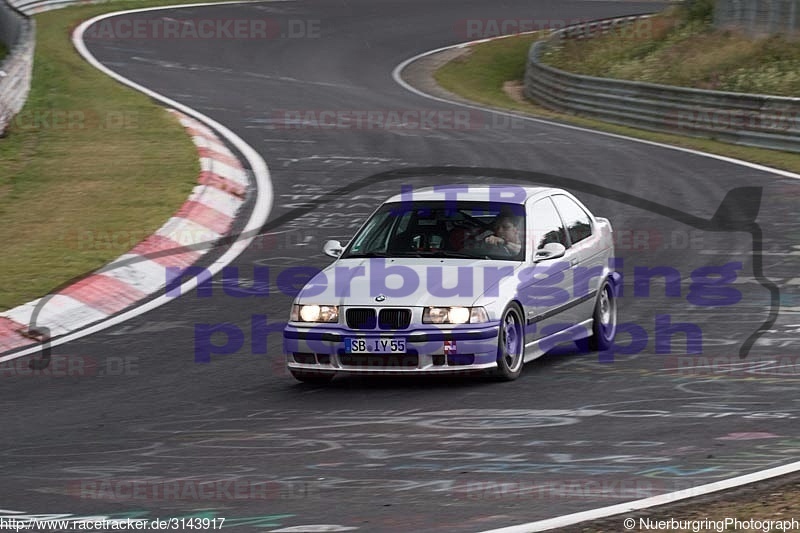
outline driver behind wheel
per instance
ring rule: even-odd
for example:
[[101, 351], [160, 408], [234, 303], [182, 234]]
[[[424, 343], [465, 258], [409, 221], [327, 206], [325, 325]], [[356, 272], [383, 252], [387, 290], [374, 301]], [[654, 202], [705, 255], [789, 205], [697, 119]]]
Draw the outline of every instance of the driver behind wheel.
[[513, 255], [520, 252], [522, 245], [520, 237], [519, 217], [506, 214], [502, 214], [497, 217], [492, 226], [494, 234], [488, 236], [484, 238], [484, 242], [489, 245], [503, 247]]

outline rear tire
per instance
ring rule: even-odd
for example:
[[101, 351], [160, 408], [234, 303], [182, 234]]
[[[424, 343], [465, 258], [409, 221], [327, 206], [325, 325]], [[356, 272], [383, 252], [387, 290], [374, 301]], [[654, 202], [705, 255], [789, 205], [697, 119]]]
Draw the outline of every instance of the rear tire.
[[596, 303], [593, 318], [593, 334], [588, 340], [588, 345], [591, 350], [602, 351], [609, 349], [612, 345], [615, 337], [617, 326], [617, 305], [615, 295], [615, 289], [606, 279], [600, 289]]
[[520, 376], [524, 364], [525, 346], [524, 329], [521, 310], [516, 304], [512, 304], [503, 312], [498, 337], [498, 348], [497, 367], [494, 372], [496, 378], [503, 381], [512, 381]]
[[334, 377], [336, 372], [307, 371], [289, 368], [289, 370], [293, 377], [299, 381], [311, 384], [328, 384]]

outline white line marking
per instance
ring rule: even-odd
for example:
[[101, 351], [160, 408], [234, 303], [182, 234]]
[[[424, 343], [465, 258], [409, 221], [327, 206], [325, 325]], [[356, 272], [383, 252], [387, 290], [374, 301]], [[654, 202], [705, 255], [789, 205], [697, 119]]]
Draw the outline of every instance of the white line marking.
[[[624, 135], [601, 131], [511, 112], [494, 109], [452, 100], [428, 94], [412, 86], [403, 80], [401, 76], [402, 71], [410, 64], [424, 57], [455, 48], [460, 48], [492, 40], [494, 38], [490, 38], [456, 44], [443, 47], [416, 55], [397, 65], [392, 72], [392, 76], [396, 83], [411, 92], [425, 98], [441, 102], [496, 114], [564, 128], [619, 139], [650, 145], [714, 159], [793, 179], [800, 179], [800, 174], [774, 168], [738, 159], [648, 140], [630, 137]], [[516, 35], [530, 34], [536, 32], [524, 32]], [[513, 35], [506, 35], [497, 38], [507, 38]]]
[[[83, 22], [74, 30], [72, 38], [73, 44], [86, 61], [99, 70], [114, 79], [202, 122], [227, 139], [247, 160], [253, 172], [256, 183], [257, 194], [250, 218], [241, 233], [249, 236], [238, 240], [213, 263], [207, 267], [207, 271], [213, 276], [237, 257], [245, 250], [269, 216], [273, 201], [273, 191], [268, 167], [262, 157], [250, 146], [227, 127], [191, 108], [147, 88], [130, 80], [101, 64], [89, 51], [83, 40], [83, 34], [90, 25], [111, 17], [157, 10], [187, 8], [209, 6], [223, 4], [218, 2], [210, 2], [172, 6], [150, 7], [104, 14]], [[52, 348], [103, 330], [150, 311], [174, 300], [172, 296], [162, 295], [148, 302], [102, 322], [51, 341]], [[40, 352], [40, 346], [36, 345], [16, 353], [0, 357], [0, 363], [35, 353]], [[188, 280], [180, 286], [180, 294], [185, 294], [198, 286], [196, 277]], [[250, 2], [223, 2], [233, 4]]]
[[666, 494], [614, 505], [533, 522], [486, 531], [481, 533], [529, 533], [557, 529], [587, 521], [599, 519], [662, 505], [719, 491], [730, 489], [771, 478], [796, 472], [800, 469], [800, 461], [770, 469]]

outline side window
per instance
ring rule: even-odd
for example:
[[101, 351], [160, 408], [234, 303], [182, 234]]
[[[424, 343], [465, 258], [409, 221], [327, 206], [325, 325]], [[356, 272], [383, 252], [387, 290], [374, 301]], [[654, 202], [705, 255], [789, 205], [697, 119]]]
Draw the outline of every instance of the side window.
[[569, 197], [562, 195], [553, 195], [553, 199], [563, 220], [569, 234], [572, 245], [592, 235], [592, 229], [591, 220], [588, 214], [576, 203]]
[[536, 202], [533, 207], [532, 216], [532, 223], [533, 233], [531, 241], [535, 250], [541, 249], [545, 245], [549, 243], [560, 243], [566, 246], [567, 242], [565, 230], [554, 206], [549, 197]]

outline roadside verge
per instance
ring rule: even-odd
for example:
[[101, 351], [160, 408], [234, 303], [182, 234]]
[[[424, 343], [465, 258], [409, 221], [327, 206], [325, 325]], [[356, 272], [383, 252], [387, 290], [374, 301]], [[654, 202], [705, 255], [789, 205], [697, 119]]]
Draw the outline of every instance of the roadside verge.
[[242, 206], [248, 186], [247, 173], [234, 155], [211, 130], [198, 121], [172, 110], [190, 135], [197, 149], [202, 170], [190, 197], [164, 225], [114, 262], [51, 295], [27, 303], [0, 314], [0, 353], [39, 342], [44, 336], [57, 337], [105, 319], [161, 290], [167, 282], [169, 269], [184, 269], [192, 265], [211, 248], [210, 244], [229, 234], [236, 214]]
[[[242, 253], [257, 235], [270, 214], [273, 197], [269, 171], [265, 162], [257, 152], [227, 127], [195, 110], [125, 78], [97, 61], [83, 42], [83, 34], [90, 25], [107, 18], [131, 13], [218, 4], [207, 3], [147, 8], [104, 14], [83, 22], [75, 29], [72, 39], [75, 47], [83, 58], [91, 65], [116, 81], [128, 86], [202, 124], [197, 130], [203, 134], [194, 137], [204, 137], [199, 148], [205, 173], [201, 172], [200, 179], [203, 186], [219, 189], [209, 167], [208, 155], [223, 144], [218, 139], [215, 143], [206, 134], [212, 131], [219, 136], [246, 161], [252, 180], [252, 209], [241, 230], [223, 240], [222, 253], [213, 257], [203, 270], [205, 276], [213, 276]], [[36, 336], [37, 331], [28, 331], [42, 345], [24, 346], [7, 355], [0, 356], [1, 362], [41, 351], [45, 355], [50, 347], [59, 345], [118, 324], [169, 302], [172, 298], [163, 294], [158, 294], [116, 314], [105, 313], [106, 318], [95, 316], [96, 320], [85, 320], [79, 329], [65, 330], [62, 336], [56, 338], [53, 334]], [[105, 274], [112, 268], [123, 267], [139, 262], [145, 264], [156, 256], [172, 255], [172, 251], [152, 253], [140, 250], [140, 254], [147, 254], [148, 259], [141, 261], [136, 256], [119, 260], [94, 273]], [[48, 302], [55, 298], [52, 294], [34, 303], [30, 318], [38, 321]], [[182, 294], [197, 287], [199, 279], [195, 276], [184, 280], [179, 288]], [[192, 251], [216, 247], [213, 241], [205, 240], [201, 237]], [[228, 155], [222, 158], [214, 157], [215, 165], [231, 165]], [[236, 197], [236, 179], [225, 184], [234, 188], [223, 191]], [[160, 270], [161, 282], [165, 282], [164, 272]], [[174, 219], [183, 217], [176, 216], [165, 225], [174, 224]], [[40, 321], [32, 326], [41, 329]], [[210, 233], [206, 230], [202, 234], [207, 238]], [[23, 324], [30, 330], [32, 324]], [[209, 223], [206, 211], [204, 220]], [[182, 242], [183, 247], [192, 247]]]

